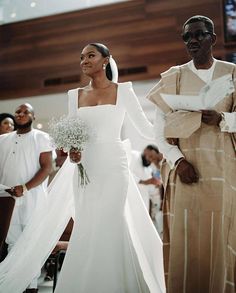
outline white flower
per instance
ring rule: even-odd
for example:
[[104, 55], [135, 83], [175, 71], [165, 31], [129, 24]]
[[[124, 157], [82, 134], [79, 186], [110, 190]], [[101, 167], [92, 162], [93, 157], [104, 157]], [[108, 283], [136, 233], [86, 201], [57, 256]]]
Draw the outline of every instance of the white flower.
[[87, 124], [82, 120], [78, 117], [69, 117], [63, 116], [58, 119], [53, 118], [49, 123], [49, 134], [52, 140], [53, 146], [63, 151], [68, 152], [72, 148], [78, 149], [78, 150], [82, 151], [86, 142], [88, 142], [90, 138], [90, 130]]
[[[83, 151], [85, 144], [89, 141], [91, 132], [89, 126], [82, 120], [78, 117], [71, 117], [63, 116], [58, 119], [53, 118], [49, 123], [49, 133], [53, 146], [58, 149], [65, 151], [63, 152], [69, 152], [72, 148], [80, 150], [78, 151]], [[78, 167], [80, 179], [80, 185], [85, 186], [90, 182], [86, 171], [81, 163], [79, 162]]]

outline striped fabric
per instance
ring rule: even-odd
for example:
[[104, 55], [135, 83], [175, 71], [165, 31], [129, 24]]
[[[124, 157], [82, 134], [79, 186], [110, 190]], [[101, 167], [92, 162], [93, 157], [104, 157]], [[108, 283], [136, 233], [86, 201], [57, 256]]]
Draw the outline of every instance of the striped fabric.
[[[181, 123], [171, 123], [171, 116], [178, 120], [178, 112], [172, 113], [160, 96], [161, 92], [177, 94], [196, 95], [205, 83], [185, 65], [173, 67], [162, 75], [162, 79], [149, 95], [149, 99], [164, 111], [168, 117], [169, 132], [178, 133], [179, 139], [179, 147], [186, 158], [196, 168], [200, 178], [199, 182], [191, 185], [181, 183], [174, 169], [171, 171], [167, 163], [163, 163], [162, 172], [165, 187], [164, 210], [164, 257], [167, 288], [167, 293], [231, 293], [235, 292], [236, 267], [235, 263], [236, 251], [236, 151], [235, 147], [236, 135], [231, 133], [221, 132], [219, 127], [206, 125], [202, 123], [197, 127], [191, 124], [191, 119], [187, 116], [185, 122], [183, 116], [180, 117]], [[230, 73], [234, 76], [236, 65], [217, 60], [213, 76], [213, 80], [225, 74]], [[227, 97], [215, 106], [215, 110], [225, 112], [233, 112], [236, 108], [236, 96], [232, 95]]]

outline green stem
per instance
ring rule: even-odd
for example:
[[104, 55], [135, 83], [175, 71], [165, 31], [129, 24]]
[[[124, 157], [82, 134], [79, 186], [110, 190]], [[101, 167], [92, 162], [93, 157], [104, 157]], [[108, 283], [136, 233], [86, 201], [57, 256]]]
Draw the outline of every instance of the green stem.
[[78, 166], [80, 181], [80, 185], [83, 187], [85, 187], [89, 182], [90, 184], [90, 181], [86, 171], [81, 163], [80, 163], [76, 166]]

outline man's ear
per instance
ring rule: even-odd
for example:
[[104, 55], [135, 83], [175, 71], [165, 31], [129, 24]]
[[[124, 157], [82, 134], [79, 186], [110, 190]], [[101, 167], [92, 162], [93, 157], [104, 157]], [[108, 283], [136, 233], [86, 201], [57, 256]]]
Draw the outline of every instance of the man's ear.
[[217, 41], [217, 37], [215, 33], [213, 33], [211, 37], [212, 41], [212, 46], [216, 46], [215, 45]]

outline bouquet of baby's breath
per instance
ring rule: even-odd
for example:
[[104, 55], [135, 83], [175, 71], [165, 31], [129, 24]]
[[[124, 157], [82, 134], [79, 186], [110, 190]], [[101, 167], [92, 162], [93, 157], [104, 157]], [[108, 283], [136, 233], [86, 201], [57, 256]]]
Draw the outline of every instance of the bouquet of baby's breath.
[[[65, 152], [69, 152], [71, 150], [75, 151], [82, 152], [85, 144], [89, 141], [90, 137], [90, 130], [87, 124], [82, 120], [78, 117], [71, 117], [63, 116], [58, 119], [52, 118], [49, 124], [49, 134], [51, 138], [54, 147]], [[89, 179], [85, 169], [81, 163], [79, 162], [78, 167], [80, 178], [80, 183], [83, 187], [89, 183]]]

